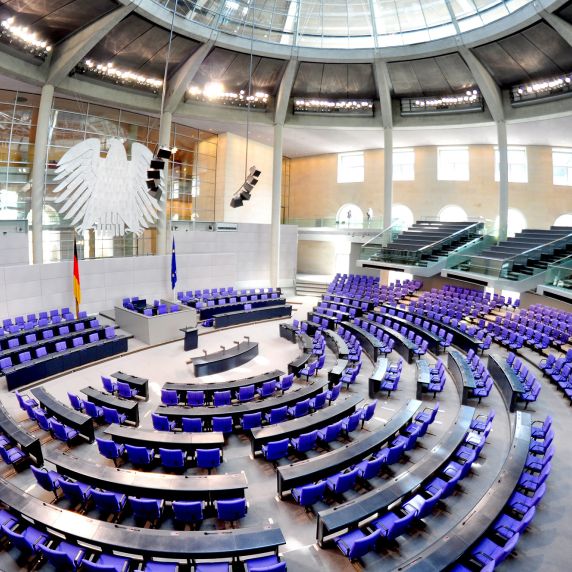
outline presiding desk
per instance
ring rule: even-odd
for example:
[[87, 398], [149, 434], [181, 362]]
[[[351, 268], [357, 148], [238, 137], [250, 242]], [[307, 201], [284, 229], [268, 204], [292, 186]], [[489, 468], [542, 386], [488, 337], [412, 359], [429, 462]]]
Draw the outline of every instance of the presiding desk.
[[137, 426], [139, 425], [139, 404], [135, 401], [127, 399], [122, 399], [100, 391], [90, 386], [82, 388], [81, 392], [85, 394], [90, 402], [94, 403], [99, 406], [103, 406], [116, 409], [121, 413], [125, 414], [128, 421]]
[[145, 498], [158, 498], [171, 501], [180, 500], [203, 500], [212, 505], [215, 500], [244, 497], [246, 488], [248, 487], [245, 473], [191, 476], [146, 472], [135, 470], [128, 470], [86, 462], [85, 458], [76, 457], [72, 451], [61, 452], [57, 450], [53, 450], [46, 456], [46, 460], [55, 465], [58, 473], [98, 488]]
[[338, 421], [346, 417], [354, 412], [358, 403], [362, 402], [362, 398], [357, 396], [347, 396], [344, 398], [340, 398], [329, 406], [302, 417], [289, 420], [279, 423], [251, 430], [251, 446], [253, 455], [260, 451], [263, 445], [271, 441], [277, 441], [282, 439], [289, 438], [321, 428]]
[[14, 441], [21, 450], [31, 457], [36, 466], [43, 466], [43, 456], [39, 437], [32, 435], [20, 427], [20, 424], [15, 421], [6, 410], [4, 406], [0, 402], [0, 431], [7, 437]]
[[224, 445], [224, 435], [219, 432], [176, 433], [161, 431], [148, 430], [111, 424], [103, 432], [112, 438], [114, 442], [125, 444], [156, 449], [162, 448], [175, 449], [180, 449], [188, 453], [194, 452], [198, 448], [222, 448]]
[[453, 348], [449, 348], [448, 353], [448, 360], [447, 367], [456, 384], [460, 394], [462, 404], [466, 405], [468, 400], [471, 396], [472, 392], [476, 387], [476, 383], [473, 372], [467, 362], [464, 354]]
[[446, 534], [439, 537], [428, 547], [420, 553], [399, 565], [395, 570], [412, 572], [441, 572], [457, 562], [460, 557], [486, 533], [490, 526], [499, 516], [515, 489], [526, 462], [530, 442], [531, 428], [531, 419], [529, 414], [524, 412], [517, 412], [515, 430], [509, 453], [498, 475], [493, 484], [484, 495], [468, 512], [464, 511], [461, 515], [455, 518], [456, 513], [447, 515], [447, 519], [454, 518], [456, 521], [453, 527]]
[[411, 493], [425, 481], [437, 472], [448, 460], [462, 442], [466, 433], [469, 429], [474, 412], [474, 407], [461, 406], [456, 421], [444, 436], [420, 462], [416, 463], [407, 471], [398, 475], [385, 484], [339, 506], [324, 510], [318, 513], [317, 533], [318, 545], [323, 546], [330, 536], [347, 528], [351, 528], [371, 517], [383, 512], [405, 495]]
[[95, 440], [93, 421], [89, 416], [70, 408], [58, 400], [43, 387], [36, 387], [31, 390], [31, 394], [36, 398], [40, 405], [64, 424], [75, 429], [85, 438], [91, 443]]
[[286, 317], [290, 317], [292, 312], [292, 305], [273, 305], [259, 308], [253, 308], [249, 310], [245, 310], [223, 313], [214, 316], [214, 329], [261, 321]]
[[128, 384], [132, 389], [136, 389], [138, 393], [137, 394], [138, 397], [143, 397], [145, 401], [149, 401], [149, 390], [148, 386], [149, 384], [148, 379], [135, 376], [119, 371], [110, 375], [117, 380]]
[[162, 529], [148, 529], [111, 523], [87, 517], [40, 500], [4, 479], [0, 479], [0, 503], [9, 508], [41, 530], [55, 531], [69, 542], [79, 541], [88, 545], [100, 547], [104, 552], [138, 555], [148, 558], [163, 558], [187, 561], [198, 559], [237, 558], [245, 555], [276, 551], [280, 545], [285, 544], [285, 540], [280, 528], [273, 526], [211, 531], [181, 531]]
[[277, 486], [278, 494], [282, 497], [285, 492], [299, 486], [316, 482], [323, 478], [330, 476], [362, 460], [368, 455], [378, 450], [382, 444], [386, 442], [409, 423], [421, 407], [421, 401], [412, 400], [402, 408], [382, 427], [371, 433], [362, 432], [359, 438], [340, 448], [319, 456], [293, 464], [284, 465], [277, 468]]
[[252, 385], [258, 388], [268, 381], [278, 381], [284, 372], [280, 370], [274, 370], [269, 372], [246, 378], [224, 382], [196, 383], [168, 382], [163, 385], [163, 389], [168, 390], [176, 390], [179, 402], [185, 405], [187, 391], [200, 391], [204, 392], [206, 402], [212, 402], [214, 391], [220, 391], [229, 390], [237, 395], [240, 388]]
[[498, 354], [489, 354], [487, 367], [497, 386], [505, 402], [506, 407], [512, 412], [516, 411], [517, 403], [519, 398], [525, 391], [523, 384], [518, 376], [507, 363], [505, 358]]
[[81, 346], [54, 353], [20, 364], [5, 369], [3, 373], [6, 377], [8, 390], [11, 390], [38, 380], [42, 379], [121, 353], [127, 352], [127, 336], [117, 336], [111, 339], [105, 339], [85, 344]]
[[226, 371], [240, 366], [246, 363], [258, 355], [258, 343], [247, 341], [234, 345], [233, 347], [209, 354], [192, 358], [191, 361], [194, 367], [194, 373], [195, 377], [200, 377]]

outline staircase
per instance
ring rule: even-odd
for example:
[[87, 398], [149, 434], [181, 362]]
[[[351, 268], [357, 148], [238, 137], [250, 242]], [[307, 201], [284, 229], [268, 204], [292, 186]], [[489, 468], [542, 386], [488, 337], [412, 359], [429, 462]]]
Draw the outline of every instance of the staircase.
[[304, 274], [297, 274], [296, 279], [296, 295], [301, 295], [321, 297], [323, 294], [327, 293], [327, 289], [333, 278], [330, 276], [308, 275]]

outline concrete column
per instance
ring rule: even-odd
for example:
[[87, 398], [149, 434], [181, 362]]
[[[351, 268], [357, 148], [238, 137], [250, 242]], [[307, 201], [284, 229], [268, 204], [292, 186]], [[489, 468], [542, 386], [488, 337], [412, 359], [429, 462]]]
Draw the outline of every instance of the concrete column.
[[[160, 200], [160, 205], [161, 209], [159, 213], [159, 217], [157, 223], [157, 254], [161, 255], [167, 253], [168, 229], [167, 223], [169, 214], [167, 211], [168, 207], [168, 195], [172, 186], [170, 181], [169, 164], [170, 163], [166, 162], [164, 173], [164, 183], [165, 187]], [[164, 111], [160, 119], [159, 146], [171, 147], [172, 112]]]
[[282, 172], [283, 129], [283, 125], [279, 123], [274, 125], [273, 156], [272, 195], [271, 228], [271, 261], [270, 278], [271, 286], [275, 288], [279, 287], [280, 267], [280, 235], [281, 213]]
[[384, 128], [384, 194], [383, 227], [385, 228], [389, 227], [392, 222], [393, 185], [393, 145], [392, 128]]
[[53, 85], [47, 84], [42, 87], [34, 147], [34, 157], [32, 169], [32, 180], [31, 195], [33, 264], [43, 264], [42, 220], [43, 218], [43, 203], [45, 187], [45, 180], [48, 144], [50, 117], [54, 93], [54, 89]]
[[497, 124], [498, 152], [499, 152], [499, 241], [506, 240], [507, 235], [509, 200], [508, 167], [508, 151], [506, 123], [500, 120]]

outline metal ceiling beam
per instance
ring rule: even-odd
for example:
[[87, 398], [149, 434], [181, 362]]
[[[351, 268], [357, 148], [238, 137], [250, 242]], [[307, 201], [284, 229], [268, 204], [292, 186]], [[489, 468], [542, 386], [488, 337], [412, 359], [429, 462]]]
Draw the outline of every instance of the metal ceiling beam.
[[379, 99], [381, 111], [382, 125], [384, 129], [391, 129], [393, 126], [392, 103], [391, 98], [391, 82], [386, 61], [380, 59], [376, 59], [373, 64], [373, 71]]
[[468, 66], [485, 100], [495, 122], [504, 121], [505, 118], [501, 90], [499, 86], [484, 66], [471, 51], [465, 46], [460, 46], [458, 50]]
[[128, 15], [136, 8], [135, 3], [117, 8], [71, 36], [55, 47], [49, 65], [46, 84], [57, 85], [62, 82], [80, 61], [110, 32]]
[[542, 18], [567, 42], [572, 47], [572, 25], [560, 17], [555, 14], [546, 11], [542, 11], [541, 14]]
[[189, 85], [198, 72], [200, 67], [216, 43], [211, 39], [199, 47], [174, 75], [167, 85], [167, 90], [164, 110], [173, 114], [183, 100], [186, 91]]
[[295, 59], [290, 59], [288, 63], [280, 84], [276, 100], [274, 119], [274, 125], [284, 125], [289, 105], [292, 90], [298, 70], [299, 62]]

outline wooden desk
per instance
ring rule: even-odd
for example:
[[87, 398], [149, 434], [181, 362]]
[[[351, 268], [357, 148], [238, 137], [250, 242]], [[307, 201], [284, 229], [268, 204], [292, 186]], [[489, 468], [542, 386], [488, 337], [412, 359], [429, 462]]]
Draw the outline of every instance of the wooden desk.
[[20, 424], [15, 421], [6, 410], [4, 406], [0, 402], [0, 429], [5, 436], [13, 440], [21, 450], [31, 457], [36, 466], [43, 466], [43, 456], [39, 437], [32, 435], [20, 427]]
[[116, 409], [121, 413], [125, 414], [128, 421], [132, 422], [135, 426], [139, 426], [139, 405], [136, 401], [125, 399], [121, 399], [112, 395], [102, 392], [90, 386], [82, 389], [81, 392], [87, 396], [88, 400], [97, 405]]
[[246, 363], [258, 355], [258, 343], [249, 341], [236, 344], [232, 347], [203, 356], [198, 356], [192, 359], [195, 377], [199, 377], [222, 372], [238, 367]]
[[119, 371], [112, 374], [112, 377], [120, 381], [127, 383], [132, 389], [136, 389], [138, 392], [137, 396], [143, 397], [144, 401], [148, 401], [149, 399], [148, 379], [143, 378], [124, 373], [124, 372]]
[[506, 362], [506, 358], [498, 354], [489, 354], [487, 367], [496, 384], [505, 402], [506, 407], [511, 412], [516, 411], [517, 403], [519, 398], [525, 391], [524, 387], [518, 376]]

